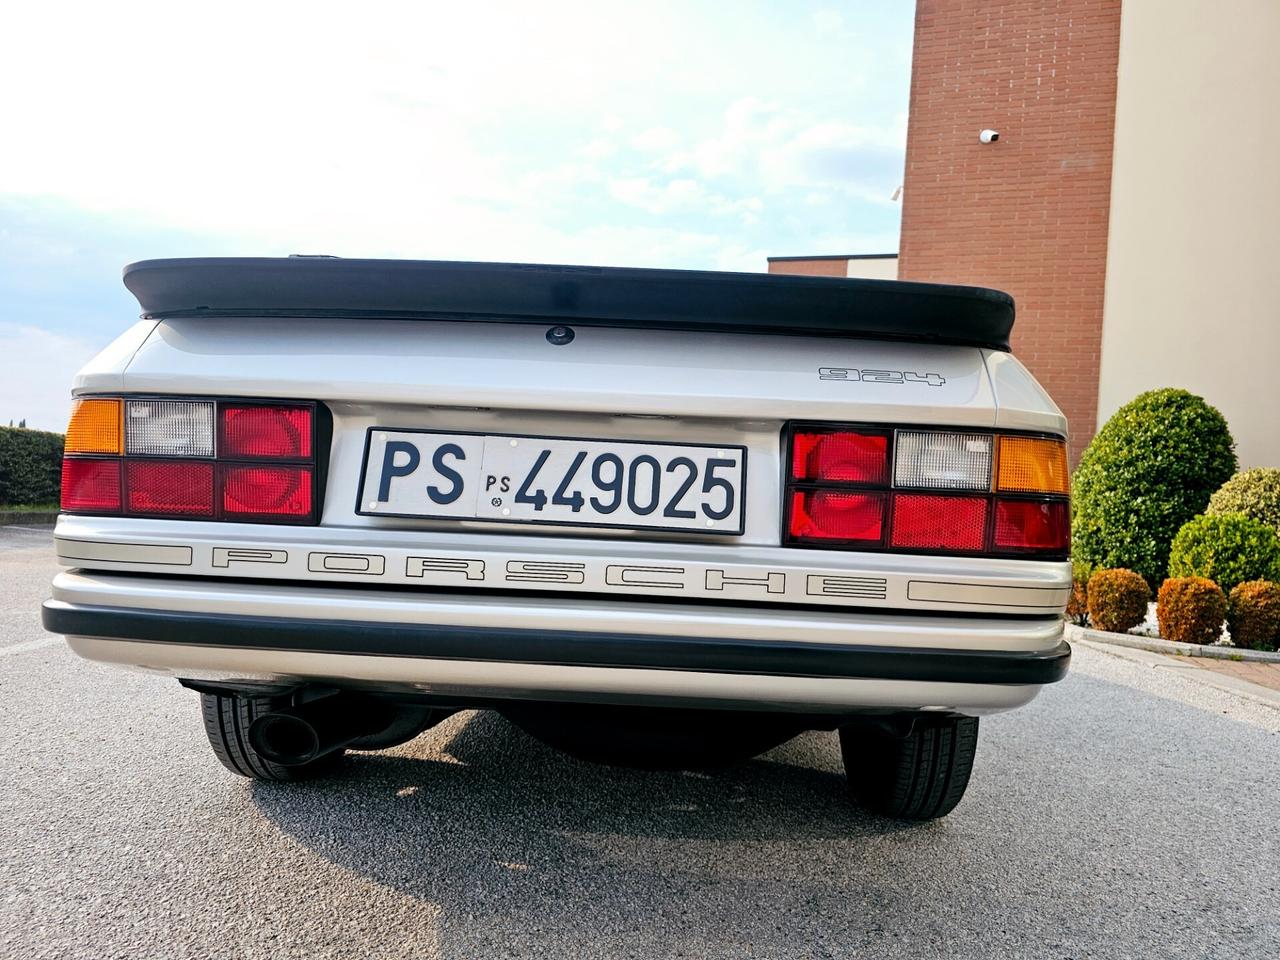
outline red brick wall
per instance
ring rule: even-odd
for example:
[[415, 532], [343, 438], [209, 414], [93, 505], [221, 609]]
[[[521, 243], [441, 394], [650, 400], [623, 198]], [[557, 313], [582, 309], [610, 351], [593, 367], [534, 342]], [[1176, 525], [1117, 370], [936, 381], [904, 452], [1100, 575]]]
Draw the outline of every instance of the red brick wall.
[[[979, 284], [1009, 291], [1018, 303], [1012, 347], [1070, 419], [1073, 463], [1095, 430], [1121, 0], [918, 0], [903, 199], [899, 276], [903, 279]], [[998, 130], [1000, 141], [986, 146], [978, 141], [983, 128]]]
[[847, 276], [848, 262], [847, 258], [822, 257], [810, 259], [789, 258], [784, 260], [772, 259], [768, 260], [768, 273], [780, 274], [843, 277]]

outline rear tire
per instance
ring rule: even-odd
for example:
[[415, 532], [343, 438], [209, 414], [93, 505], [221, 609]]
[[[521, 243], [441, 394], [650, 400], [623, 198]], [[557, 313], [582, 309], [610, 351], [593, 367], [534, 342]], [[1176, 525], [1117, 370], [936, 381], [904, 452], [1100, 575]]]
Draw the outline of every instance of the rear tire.
[[945, 816], [958, 804], [967, 787], [976, 753], [979, 721], [974, 717], [923, 717], [916, 720], [906, 735], [896, 735], [888, 729], [869, 725], [856, 725], [840, 729], [841, 748], [851, 798], [875, 813], [906, 820], [925, 821]]
[[251, 746], [248, 734], [249, 726], [260, 716], [289, 705], [291, 697], [211, 693], [201, 692], [202, 716], [206, 734], [216, 757], [228, 769], [238, 775], [265, 782], [288, 782], [312, 778], [333, 772], [341, 763], [343, 751], [337, 750], [310, 763], [294, 766], [284, 766], [265, 759]]

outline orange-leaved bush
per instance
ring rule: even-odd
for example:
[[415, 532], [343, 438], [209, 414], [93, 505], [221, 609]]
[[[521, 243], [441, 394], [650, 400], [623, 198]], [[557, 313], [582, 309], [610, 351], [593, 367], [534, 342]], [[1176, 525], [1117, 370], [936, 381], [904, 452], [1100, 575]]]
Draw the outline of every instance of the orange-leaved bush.
[[1103, 569], [1096, 572], [1089, 578], [1087, 588], [1088, 613], [1095, 628], [1110, 632], [1125, 632], [1144, 622], [1151, 597], [1150, 589], [1142, 576], [1128, 569]]
[[1280, 584], [1265, 580], [1255, 580], [1241, 583], [1234, 587], [1229, 594], [1227, 620], [1233, 644], [1239, 648], [1273, 650], [1280, 646]]
[[1171, 641], [1198, 644], [1214, 643], [1220, 636], [1222, 625], [1227, 613], [1227, 599], [1221, 588], [1211, 580], [1204, 577], [1190, 576], [1186, 577], [1172, 577], [1165, 580], [1157, 594], [1157, 616], [1161, 637]]

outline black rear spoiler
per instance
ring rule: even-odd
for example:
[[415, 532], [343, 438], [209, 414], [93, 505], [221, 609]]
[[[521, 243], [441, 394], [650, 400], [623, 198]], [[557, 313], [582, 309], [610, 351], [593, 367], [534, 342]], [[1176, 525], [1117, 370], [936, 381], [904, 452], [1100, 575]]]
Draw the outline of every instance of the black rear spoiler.
[[148, 260], [126, 266], [123, 279], [148, 318], [251, 316], [495, 320], [521, 322], [881, 339], [976, 346], [1008, 351], [1015, 306], [1009, 294], [985, 288], [892, 281], [723, 272], [468, 262], [291, 257], [287, 258], [204, 258]]

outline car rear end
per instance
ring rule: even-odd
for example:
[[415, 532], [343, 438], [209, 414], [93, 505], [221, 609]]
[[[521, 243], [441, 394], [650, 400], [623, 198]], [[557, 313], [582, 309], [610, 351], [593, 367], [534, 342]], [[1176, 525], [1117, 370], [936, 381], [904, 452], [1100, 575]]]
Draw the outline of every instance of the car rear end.
[[212, 697], [256, 697], [288, 711], [337, 695], [352, 716], [373, 702], [431, 710], [492, 705], [519, 714], [537, 704], [587, 708], [784, 717], [794, 726], [833, 726], [902, 738], [1025, 703], [1067, 669], [1060, 615], [1070, 588], [1065, 420], [1006, 347], [1013, 305], [993, 292], [874, 282], [640, 271], [347, 261], [161, 261], [133, 266], [126, 278], [144, 306], [145, 318], [78, 376], [64, 468], [64, 511], [54, 534], [62, 563], [45, 621], [85, 657], [174, 675]]

